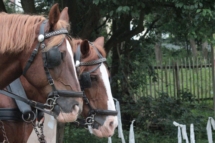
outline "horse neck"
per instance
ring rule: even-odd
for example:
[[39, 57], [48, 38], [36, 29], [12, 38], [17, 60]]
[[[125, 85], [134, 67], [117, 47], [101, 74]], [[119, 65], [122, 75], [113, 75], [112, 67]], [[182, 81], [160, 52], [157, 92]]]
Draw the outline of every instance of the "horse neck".
[[5, 87], [11, 82], [17, 78], [22, 74], [22, 69], [21, 69], [19, 60], [20, 54], [11, 54], [3, 53], [5, 54], [0, 54], [1, 59], [0, 62], [0, 89], [3, 89]]

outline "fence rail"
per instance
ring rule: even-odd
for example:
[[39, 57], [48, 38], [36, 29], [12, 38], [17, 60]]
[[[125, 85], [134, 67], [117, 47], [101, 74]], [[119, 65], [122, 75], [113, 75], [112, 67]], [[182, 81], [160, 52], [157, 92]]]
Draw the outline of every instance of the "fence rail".
[[183, 95], [187, 96], [191, 96], [195, 98], [196, 100], [209, 99], [213, 99], [214, 94], [213, 91], [214, 86], [213, 83], [213, 75], [214, 77], [212, 70], [212, 60], [208, 59], [209, 60], [201, 59], [197, 59], [189, 58], [191, 59], [187, 59], [174, 61], [168, 60], [170, 61], [163, 64], [155, 64], [153, 68], [151, 69], [155, 72], [154, 76], [148, 76], [147, 79], [147, 85], [145, 88], [139, 89], [141, 90], [140, 94], [143, 96], [148, 95], [146, 96], [150, 95], [156, 98], [157, 97], [159, 93], [165, 93], [169, 95], [170, 96], [177, 98], [184, 93]]

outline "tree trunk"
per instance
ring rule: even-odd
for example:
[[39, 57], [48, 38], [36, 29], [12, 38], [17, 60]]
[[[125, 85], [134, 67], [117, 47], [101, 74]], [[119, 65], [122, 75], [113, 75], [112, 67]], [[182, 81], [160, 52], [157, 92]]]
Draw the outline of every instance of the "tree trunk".
[[35, 14], [36, 13], [36, 9], [34, 4], [34, 0], [21, 0], [22, 7], [25, 13], [30, 14]]
[[[118, 96], [118, 90], [119, 88], [117, 79], [119, 78], [116, 77], [119, 71], [119, 67], [118, 62], [119, 64], [119, 59], [117, 51], [118, 46], [114, 46], [112, 49], [112, 55], [111, 59], [112, 57], [111, 70], [112, 82], [111, 86], [112, 90], [112, 93], [117, 99], [121, 97], [119, 96], [118, 98], [117, 94]], [[113, 23], [113, 28], [112, 26], [113, 34], [116, 29], [116, 24], [114, 20]]]
[[157, 63], [161, 63], [162, 61], [162, 56], [161, 43], [159, 42], [158, 41], [155, 45], [155, 53], [156, 61]]
[[76, 15], [78, 14], [77, 7], [78, 7], [77, 5], [77, 1], [75, 0], [63, 0], [62, 3], [63, 3], [62, 8], [67, 7], [68, 7], [69, 21], [70, 19], [71, 28], [71, 32], [72, 36], [76, 36], [77, 33], [76, 28], [77, 30], [76, 26], [77, 26], [76, 22], [77, 24], [76, 19]]
[[209, 58], [207, 57], [208, 55], [208, 51], [207, 46], [208, 48], [208, 42], [206, 41], [202, 43], [202, 54], [205, 59]]
[[5, 6], [3, 2], [3, 0], [0, 0], [0, 12], [7, 12]]
[[161, 33], [157, 32], [159, 33], [156, 33], [156, 41], [158, 42], [156, 42], [154, 47], [155, 51], [156, 62], [160, 64], [162, 61], [162, 56], [161, 43]]
[[192, 50], [192, 54], [194, 58], [195, 57], [197, 56], [197, 46], [195, 42], [196, 41], [192, 39], [188, 40], [190, 41], [190, 45]]

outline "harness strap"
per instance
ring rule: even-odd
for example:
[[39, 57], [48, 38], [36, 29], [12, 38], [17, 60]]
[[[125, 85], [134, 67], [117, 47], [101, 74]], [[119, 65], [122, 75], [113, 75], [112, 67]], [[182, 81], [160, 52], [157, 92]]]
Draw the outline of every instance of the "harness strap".
[[[35, 58], [39, 50], [40, 46], [41, 43], [39, 42], [36, 47], [33, 51], [28, 61], [27, 62], [27, 63], [23, 71], [23, 74], [24, 76], [31, 65]], [[40, 32], [41, 34], [44, 30], [45, 25], [47, 22], [47, 20], [46, 20], [43, 22], [42, 23], [40, 27], [42, 28], [40, 28]]]
[[50, 73], [48, 67], [47, 69], [47, 64], [46, 57], [45, 53], [42, 53], [43, 60], [45, 73], [48, 81], [50, 83], [48, 84], [52, 86], [52, 90], [56, 91], [56, 88], [54, 84], [54, 81]]
[[75, 56], [74, 55], [75, 60], [76, 64], [75, 62], [76, 67], [80, 66], [81, 53], [80, 50], [80, 44], [79, 44], [76, 51]]
[[93, 109], [96, 114], [103, 115], [111, 115], [115, 116], [119, 113], [117, 111], [109, 110]]
[[2, 90], [0, 90], [0, 94], [3, 94], [16, 100], [18, 100], [24, 102], [33, 107], [42, 110], [40, 109], [48, 108], [48, 106], [44, 104], [34, 101], [30, 100], [26, 98], [24, 98], [20, 96], [15, 94], [8, 91]]
[[[9, 91], [13, 93], [15, 93], [20, 96], [24, 98], [27, 98], [26, 94], [19, 78], [15, 80], [7, 86], [7, 91]], [[17, 100], [15, 100], [16, 103], [20, 111], [25, 115], [31, 116], [30, 115], [32, 114], [32, 110], [30, 106], [27, 104], [21, 101]]]
[[100, 58], [100, 59], [87, 62], [80, 62], [80, 66], [90, 66], [94, 65], [99, 64], [106, 61], [106, 58]]
[[[83, 92], [77, 92], [65, 90], [57, 90], [57, 92], [60, 96], [69, 97], [83, 97], [84, 93], [83, 95]], [[54, 91], [53, 90], [53, 92], [54, 92]]]
[[18, 108], [0, 108], [0, 120], [15, 120], [22, 121], [22, 114]]
[[62, 34], [68, 34], [68, 31], [65, 29], [61, 29], [59, 30], [47, 33], [44, 35], [45, 39], [47, 38], [51, 38], [50, 37]]
[[23, 74], [24, 76], [31, 65], [35, 58], [37, 54], [39, 49], [40, 43], [38, 43], [36, 47], [32, 53], [29, 59], [28, 60], [26, 65], [23, 71]]

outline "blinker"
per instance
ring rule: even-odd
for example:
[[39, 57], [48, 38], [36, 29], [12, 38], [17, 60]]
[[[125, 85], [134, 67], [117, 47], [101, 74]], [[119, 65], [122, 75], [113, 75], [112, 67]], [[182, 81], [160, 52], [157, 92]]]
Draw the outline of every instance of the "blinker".
[[79, 82], [80, 80], [80, 84], [83, 89], [86, 88], [90, 88], [92, 85], [91, 81], [90, 74], [89, 72], [85, 72], [81, 74], [80, 77]]
[[52, 48], [46, 52], [45, 51], [46, 58], [46, 62], [48, 63], [46, 63], [48, 68], [53, 68], [60, 65], [61, 63], [62, 57], [63, 59], [62, 54], [59, 49], [58, 46], [56, 46]]

